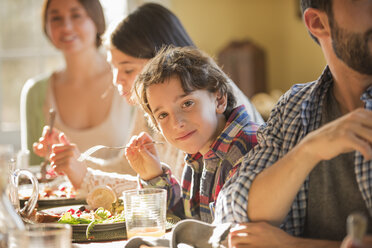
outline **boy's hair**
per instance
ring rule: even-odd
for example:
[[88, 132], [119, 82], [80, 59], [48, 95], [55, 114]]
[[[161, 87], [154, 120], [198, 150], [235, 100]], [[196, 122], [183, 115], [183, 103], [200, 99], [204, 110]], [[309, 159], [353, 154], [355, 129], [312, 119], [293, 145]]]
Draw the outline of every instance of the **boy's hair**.
[[[302, 0], [300, 1], [302, 14], [304, 13], [306, 9], [311, 8], [317, 9], [323, 11], [327, 14], [329, 21], [332, 27], [333, 17], [333, 13], [332, 8], [333, 0]], [[309, 32], [310, 36], [319, 44], [319, 43], [318, 39]]]
[[134, 85], [134, 89], [136, 93], [137, 99], [144, 110], [150, 117], [153, 126], [157, 129], [156, 121], [149, 106], [146, 91], [151, 85], [160, 84], [173, 77], [177, 77], [180, 81], [183, 91], [187, 94], [196, 90], [206, 90], [212, 93], [219, 92], [222, 96], [227, 95], [227, 105], [224, 113], [226, 120], [237, 103], [230, 84], [231, 80], [218, 66], [213, 59], [203, 52], [193, 47], [163, 47], [155, 57], [149, 61], [137, 78]]

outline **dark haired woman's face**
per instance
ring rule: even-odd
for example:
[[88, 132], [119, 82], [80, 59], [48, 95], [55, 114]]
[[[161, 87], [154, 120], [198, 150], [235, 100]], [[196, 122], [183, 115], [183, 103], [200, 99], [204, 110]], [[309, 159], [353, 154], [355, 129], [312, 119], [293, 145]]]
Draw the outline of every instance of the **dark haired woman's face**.
[[51, 0], [47, 11], [46, 28], [48, 35], [55, 47], [61, 50], [65, 53], [80, 51], [88, 47], [95, 47], [97, 29], [91, 18], [88, 15], [84, 7], [76, 0]]
[[133, 57], [126, 54], [115, 48], [111, 48], [108, 53], [108, 59], [111, 65], [112, 65], [114, 85], [116, 86], [121, 96], [125, 97], [128, 103], [134, 104], [132, 98], [131, 100], [132, 94], [132, 89], [136, 76], [141, 72], [143, 68], [150, 59], [142, 59]]

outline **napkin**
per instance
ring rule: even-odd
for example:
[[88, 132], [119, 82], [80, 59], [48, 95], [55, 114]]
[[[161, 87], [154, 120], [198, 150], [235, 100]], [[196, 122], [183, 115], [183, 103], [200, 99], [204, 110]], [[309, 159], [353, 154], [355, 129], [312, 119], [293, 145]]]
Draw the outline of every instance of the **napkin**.
[[137, 248], [143, 244], [151, 247], [160, 246], [174, 248], [187, 248], [191, 247], [200, 248], [225, 248], [224, 242], [227, 236], [232, 225], [231, 223], [219, 224], [218, 226], [206, 223], [201, 221], [189, 219], [178, 222], [171, 232], [160, 238], [144, 237], [134, 237], [128, 241], [125, 247], [128, 248]]

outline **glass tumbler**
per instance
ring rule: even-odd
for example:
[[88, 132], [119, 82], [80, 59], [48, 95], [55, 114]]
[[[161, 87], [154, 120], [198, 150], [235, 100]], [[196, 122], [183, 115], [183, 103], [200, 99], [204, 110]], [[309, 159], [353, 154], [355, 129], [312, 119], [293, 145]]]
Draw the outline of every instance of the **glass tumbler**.
[[166, 209], [167, 193], [165, 189], [149, 188], [139, 189], [125, 191], [123, 194], [125, 219], [127, 235], [128, 239], [135, 236], [149, 236], [158, 237], [165, 234], [166, 218]]
[[71, 248], [72, 244], [72, 230], [70, 225], [66, 224], [47, 223], [45, 224], [40, 224], [28, 225], [25, 230], [10, 230], [8, 238], [8, 248], [66, 248]]

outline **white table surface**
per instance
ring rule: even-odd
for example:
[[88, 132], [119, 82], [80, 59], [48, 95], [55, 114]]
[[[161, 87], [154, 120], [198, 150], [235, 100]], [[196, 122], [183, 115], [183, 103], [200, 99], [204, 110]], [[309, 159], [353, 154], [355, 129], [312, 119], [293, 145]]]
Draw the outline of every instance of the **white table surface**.
[[123, 240], [119, 241], [115, 241], [99, 242], [81, 243], [74, 243], [72, 244], [72, 248], [123, 248], [125, 245], [127, 241]]

